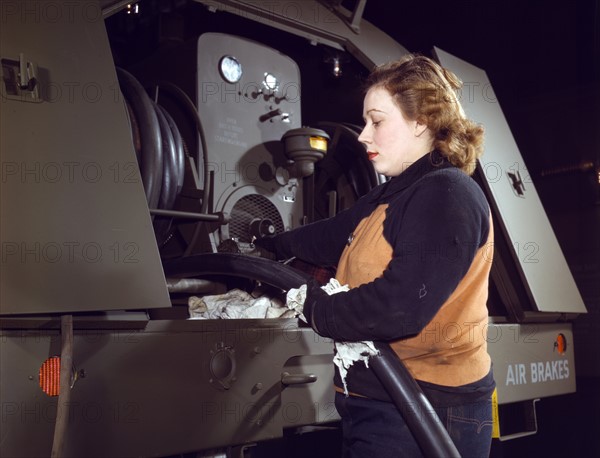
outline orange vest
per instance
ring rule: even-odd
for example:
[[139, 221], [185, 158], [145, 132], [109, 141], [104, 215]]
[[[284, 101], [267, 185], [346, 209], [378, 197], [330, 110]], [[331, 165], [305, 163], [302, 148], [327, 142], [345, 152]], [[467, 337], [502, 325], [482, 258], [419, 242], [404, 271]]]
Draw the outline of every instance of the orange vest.
[[[489, 373], [491, 362], [487, 349], [486, 333], [488, 324], [488, 313], [486, 305], [488, 293], [488, 281], [493, 255], [493, 229], [490, 217], [490, 228], [487, 241], [476, 253], [466, 274], [429, 323], [415, 336], [390, 342], [391, 347], [400, 357], [415, 379], [446, 386], [460, 386], [479, 380]], [[338, 264], [336, 278], [342, 284], [347, 284], [352, 288], [368, 283], [381, 276], [391, 259], [393, 251], [391, 246], [383, 235], [383, 228], [386, 215], [387, 203], [377, 206], [374, 212], [359, 223], [353, 234], [353, 240], [344, 250]], [[390, 300], [402, 301], [407, 299], [399, 297]], [[427, 294], [424, 286], [423, 294]]]

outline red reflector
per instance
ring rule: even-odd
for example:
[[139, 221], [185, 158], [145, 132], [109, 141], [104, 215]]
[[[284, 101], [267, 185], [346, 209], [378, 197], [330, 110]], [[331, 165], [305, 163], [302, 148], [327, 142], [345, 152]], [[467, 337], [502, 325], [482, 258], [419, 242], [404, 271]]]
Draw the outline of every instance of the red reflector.
[[60, 388], [60, 356], [55, 356], [47, 359], [40, 368], [39, 373], [39, 384], [42, 390], [49, 396], [58, 396]]

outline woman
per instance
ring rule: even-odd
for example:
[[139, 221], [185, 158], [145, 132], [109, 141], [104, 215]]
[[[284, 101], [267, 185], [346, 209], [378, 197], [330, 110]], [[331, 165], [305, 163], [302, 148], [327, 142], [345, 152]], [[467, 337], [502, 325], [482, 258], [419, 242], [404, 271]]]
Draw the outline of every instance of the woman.
[[[491, 439], [491, 395], [495, 385], [486, 344], [488, 278], [491, 265], [492, 231], [489, 207], [481, 190], [470, 177], [482, 152], [483, 128], [466, 119], [456, 96], [461, 83], [455, 75], [424, 56], [407, 56], [399, 61], [376, 68], [368, 78], [363, 113], [365, 126], [359, 137], [376, 171], [391, 178], [358, 200], [354, 206], [330, 219], [317, 222], [257, 243], [275, 252], [278, 257], [296, 257], [320, 265], [337, 265], [336, 279], [350, 286], [350, 291], [328, 296], [315, 286], [309, 288], [303, 313], [318, 334], [339, 341], [387, 341], [422, 387], [463, 457], [483, 457], [489, 454]], [[342, 394], [342, 381], [336, 372], [336, 406], [342, 419], [345, 457], [416, 457], [421, 453], [402, 417], [373, 373], [362, 364], [353, 364], [346, 378], [349, 396]]]

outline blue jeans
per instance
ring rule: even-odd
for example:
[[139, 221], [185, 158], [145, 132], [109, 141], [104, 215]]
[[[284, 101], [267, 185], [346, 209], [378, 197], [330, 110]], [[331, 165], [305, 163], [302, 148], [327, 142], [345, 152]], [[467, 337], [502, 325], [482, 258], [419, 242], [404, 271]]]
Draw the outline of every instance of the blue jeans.
[[[335, 404], [342, 421], [343, 443], [343, 458], [397, 458], [401, 457], [412, 458], [424, 457], [398, 409], [394, 404], [336, 393]], [[434, 409], [450, 435], [462, 458], [487, 458], [490, 452], [492, 428], [492, 418], [491, 399], [470, 404]]]

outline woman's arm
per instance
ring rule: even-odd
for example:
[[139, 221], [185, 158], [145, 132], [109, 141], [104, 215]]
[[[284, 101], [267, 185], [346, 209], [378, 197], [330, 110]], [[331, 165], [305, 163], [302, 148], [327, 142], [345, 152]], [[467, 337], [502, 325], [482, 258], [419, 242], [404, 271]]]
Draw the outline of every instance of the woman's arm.
[[455, 289], [468, 270], [478, 249], [486, 242], [489, 229], [489, 209], [482, 193], [474, 182], [457, 182], [456, 177], [424, 177], [401, 213], [392, 204], [385, 221], [384, 235], [393, 248], [393, 257], [381, 276], [373, 281], [355, 288], [347, 292], [325, 297], [307, 298], [307, 304], [311, 309], [314, 326], [321, 335], [344, 341], [379, 340], [393, 340], [417, 334], [428, 324]]
[[272, 249], [278, 259], [294, 257], [313, 264], [323, 266], [336, 266], [338, 261], [350, 235], [360, 220], [365, 216], [369, 214], [374, 204], [370, 202], [370, 193], [357, 201], [353, 207], [339, 213], [333, 217], [315, 222], [271, 237], [267, 244], [257, 243], [263, 247]]

